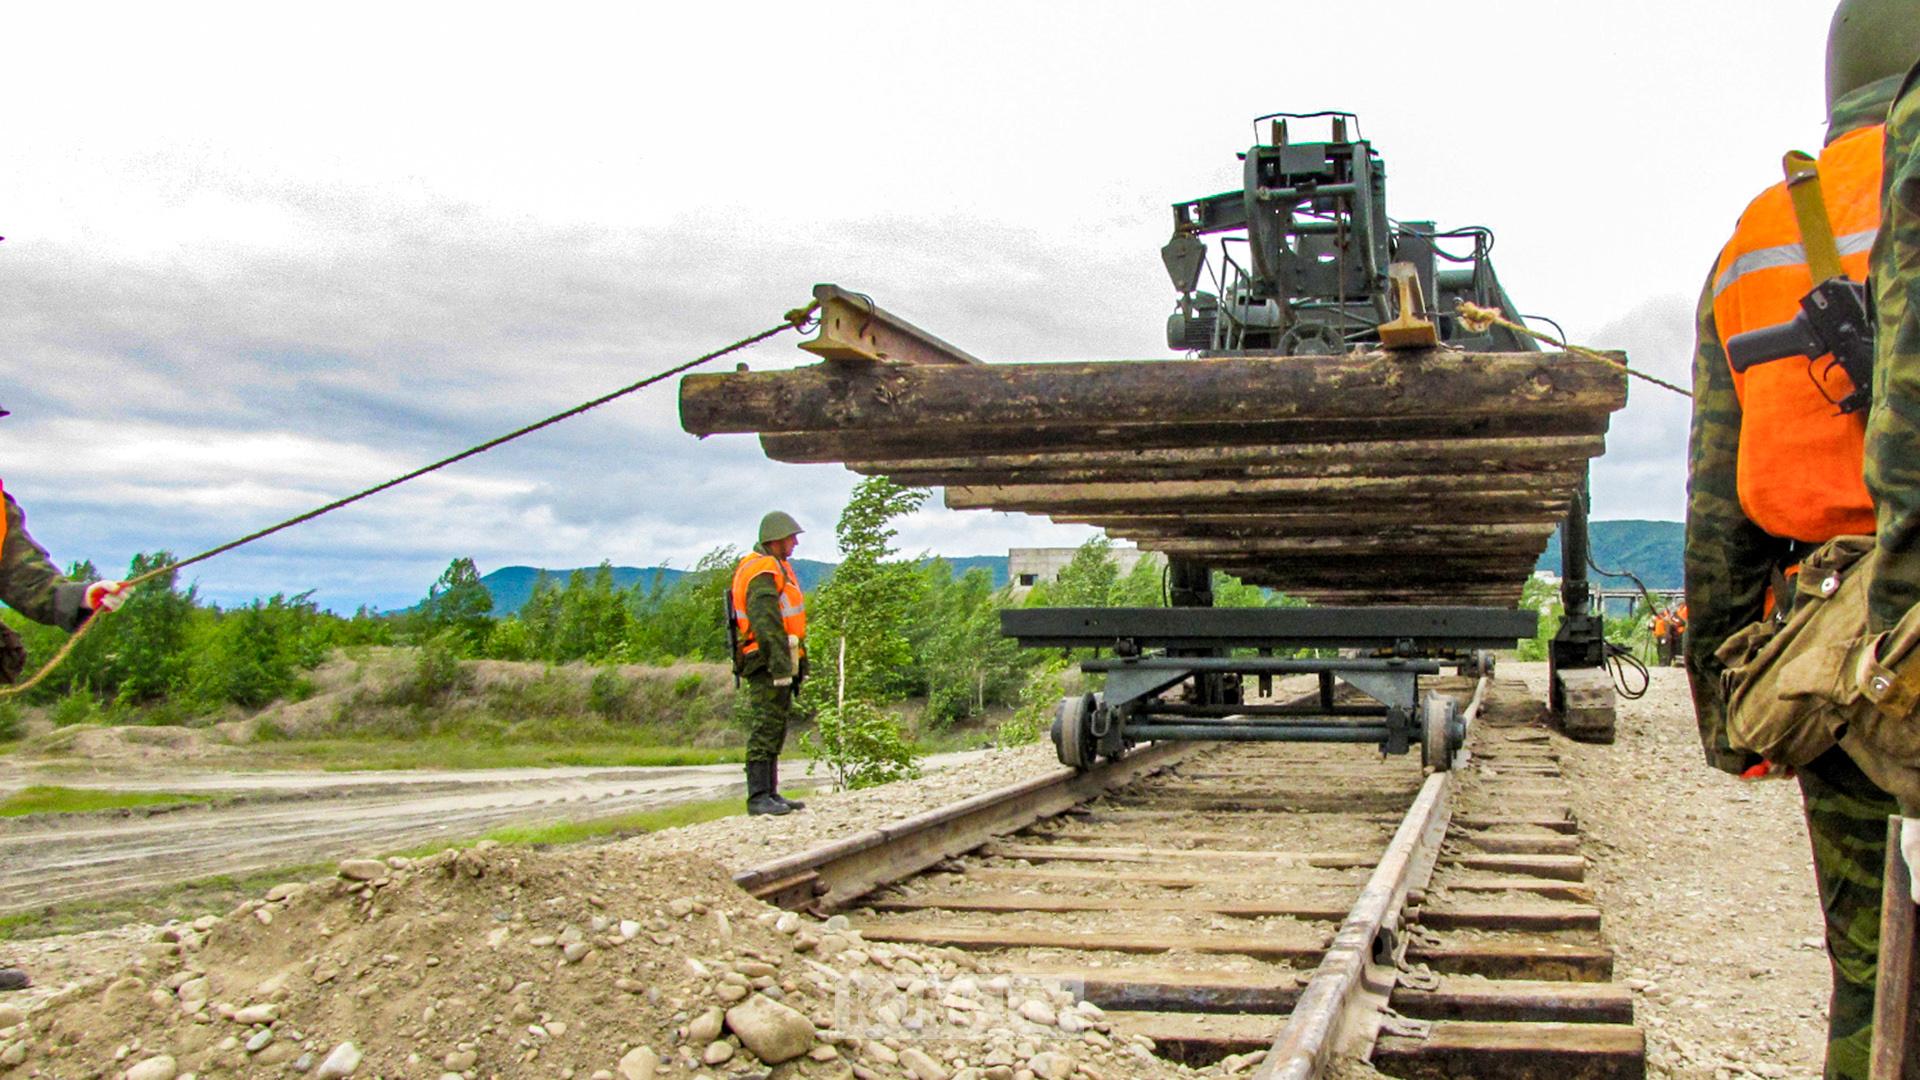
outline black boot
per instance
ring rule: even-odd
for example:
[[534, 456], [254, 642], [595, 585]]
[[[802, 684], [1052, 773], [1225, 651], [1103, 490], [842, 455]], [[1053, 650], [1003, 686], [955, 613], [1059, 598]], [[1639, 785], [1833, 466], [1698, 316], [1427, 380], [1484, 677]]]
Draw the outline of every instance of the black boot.
[[778, 791], [779, 782], [778, 769], [778, 760], [769, 763], [771, 771], [770, 790], [774, 798], [785, 804], [790, 810], [799, 810], [804, 809], [806, 804], [802, 801], [787, 798]]
[[773, 761], [750, 761], [746, 763], [748, 791], [747, 808], [749, 815], [783, 815], [791, 812], [790, 807], [773, 793]]
[[28, 988], [31, 984], [31, 980], [23, 970], [10, 967], [0, 967], [0, 992], [20, 990]]

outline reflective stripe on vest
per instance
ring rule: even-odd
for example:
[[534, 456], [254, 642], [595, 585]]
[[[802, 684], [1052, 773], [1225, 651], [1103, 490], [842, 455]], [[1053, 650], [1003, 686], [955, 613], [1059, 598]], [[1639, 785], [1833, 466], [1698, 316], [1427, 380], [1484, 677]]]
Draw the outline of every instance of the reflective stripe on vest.
[[[783, 627], [788, 636], [804, 640], [806, 629], [805, 599], [791, 564], [767, 555], [749, 553], [737, 565], [730, 588], [731, 609], [735, 617], [737, 637], [742, 655], [751, 655], [759, 651], [760, 645], [751, 627], [746, 610], [748, 588], [753, 579], [763, 574], [773, 574], [778, 589]], [[793, 658], [797, 661], [804, 653], [804, 645]]]
[[[1839, 416], [1834, 404], [1853, 389], [1850, 379], [1824, 356], [1811, 363], [1794, 357], [1731, 374], [1743, 414], [1737, 457], [1737, 488], [1742, 509], [1756, 525], [1775, 536], [1817, 544], [1847, 533], [1872, 533], [1876, 527], [1872, 503], [1863, 478], [1864, 412]], [[1800, 312], [1800, 301], [1814, 286], [1785, 182], [1770, 187], [1747, 207], [1715, 270], [1713, 309], [1722, 348], [1734, 334], [1786, 323]], [[1869, 252], [1878, 227], [1884, 127], [1874, 126], [1850, 132], [1823, 149], [1819, 159], [1820, 177], [1844, 272], [1855, 281], [1866, 280]]]

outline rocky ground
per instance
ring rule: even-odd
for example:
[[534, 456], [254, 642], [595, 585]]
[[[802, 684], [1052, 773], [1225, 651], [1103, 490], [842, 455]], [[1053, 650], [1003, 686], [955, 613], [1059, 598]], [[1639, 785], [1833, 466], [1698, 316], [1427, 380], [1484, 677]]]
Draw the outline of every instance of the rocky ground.
[[[886, 789], [813, 797], [809, 811], [779, 819], [728, 819], [591, 849], [536, 851], [491, 847], [408, 862], [347, 861], [334, 878], [283, 885], [230, 911], [164, 927], [138, 927], [0, 946], [35, 969], [42, 987], [0, 1000], [0, 1076], [260, 1076], [736, 1077], [777, 1076], [963, 1078], [1170, 1077], [1187, 1071], [1157, 1061], [1143, 1045], [1109, 1036], [1097, 1011], [1074, 1006], [1063, 988], [999, 977], [969, 953], [869, 944], [846, 923], [782, 915], [732, 888], [731, 871], [1054, 768], [1048, 748], [1029, 747]], [[1818, 1076], [1827, 975], [1796, 789], [1791, 783], [1740, 784], [1700, 765], [1681, 674], [1661, 670], [1647, 699], [1625, 703], [1616, 746], [1562, 745], [1621, 976], [1636, 986], [1655, 1077]], [[1539, 687], [1543, 670], [1508, 665]]]

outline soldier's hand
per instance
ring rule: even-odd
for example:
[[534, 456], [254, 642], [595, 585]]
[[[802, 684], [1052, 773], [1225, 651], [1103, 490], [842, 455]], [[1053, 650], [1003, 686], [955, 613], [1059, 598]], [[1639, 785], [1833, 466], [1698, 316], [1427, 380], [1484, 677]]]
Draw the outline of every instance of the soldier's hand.
[[113, 580], [94, 582], [87, 587], [84, 598], [89, 609], [96, 610], [114, 611], [122, 606], [130, 593], [129, 587], [124, 581]]
[[1920, 818], [1902, 817], [1899, 841], [1900, 850], [1908, 868], [1910, 893], [1914, 902], [1920, 905], [1920, 869], [1916, 869], [1920, 862]]

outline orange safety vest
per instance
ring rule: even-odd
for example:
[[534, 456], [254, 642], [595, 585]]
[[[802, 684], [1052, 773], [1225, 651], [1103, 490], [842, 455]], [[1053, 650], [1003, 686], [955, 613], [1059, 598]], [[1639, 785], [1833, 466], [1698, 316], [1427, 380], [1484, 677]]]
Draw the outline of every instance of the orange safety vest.
[[[760, 645], [749, 622], [746, 610], [747, 590], [752, 580], [763, 574], [773, 574], [779, 590], [782, 621], [786, 634], [804, 641], [807, 623], [804, 595], [797, 581], [797, 576], [789, 562], [758, 553], [749, 553], [737, 565], [731, 584], [730, 607], [735, 622], [740, 651], [744, 656], [759, 652]], [[794, 656], [796, 663], [804, 654], [804, 644]]]
[[[1794, 357], [1732, 374], [1743, 416], [1737, 454], [1737, 489], [1741, 506], [1751, 520], [1773, 536], [1820, 544], [1839, 535], [1875, 532], [1873, 504], [1863, 478], [1865, 411], [1839, 416], [1833, 403], [1854, 389], [1848, 376], [1824, 357], [1813, 360], [1811, 370]], [[1787, 185], [1783, 180], [1756, 198], [1743, 214], [1715, 269], [1713, 310], [1722, 346], [1737, 333], [1786, 323], [1800, 313], [1800, 300], [1814, 287]], [[1821, 151], [1817, 168], [1844, 273], [1855, 281], [1866, 281], [1870, 250], [1879, 225], [1884, 126], [1876, 125], [1845, 134]]]

